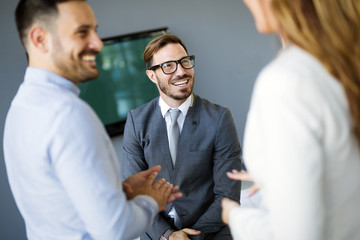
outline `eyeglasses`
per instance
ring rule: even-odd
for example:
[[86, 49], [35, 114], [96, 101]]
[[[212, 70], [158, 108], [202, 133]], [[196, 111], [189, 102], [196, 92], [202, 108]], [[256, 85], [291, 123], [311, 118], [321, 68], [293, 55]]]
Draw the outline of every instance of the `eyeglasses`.
[[149, 70], [153, 70], [154, 71], [160, 67], [162, 68], [163, 73], [168, 75], [174, 73], [177, 69], [179, 64], [185, 69], [190, 69], [194, 68], [195, 64], [195, 57], [193, 54], [192, 56], [188, 56], [184, 57], [179, 60], [169, 61], [150, 67]]

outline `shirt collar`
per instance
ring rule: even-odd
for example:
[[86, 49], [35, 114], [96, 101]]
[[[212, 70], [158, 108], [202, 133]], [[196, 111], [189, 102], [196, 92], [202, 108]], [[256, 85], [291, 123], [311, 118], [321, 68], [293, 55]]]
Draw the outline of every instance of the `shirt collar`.
[[[193, 94], [191, 94], [183, 104], [178, 107], [178, 108], [185, 117], [187, 113], [190, 106], [192, 106], [193, 100]], [[162, 116], [165, 117], [166, 114], [171, 107], [167, 105], [165, 101], [160, 96], [159, 99], [159, 105], [161, 109]]]
[[68, 90], [79, 96], [80, 92], [80, 90], [74, 83], [67, 79], [53, 72], [49, 71], [45, 69], [32, 67], [27, 67], [24, 80], [25, 84], [27, 82], [38, 84], [46, 84], [46, 83], [55, 85], [57, 86]]

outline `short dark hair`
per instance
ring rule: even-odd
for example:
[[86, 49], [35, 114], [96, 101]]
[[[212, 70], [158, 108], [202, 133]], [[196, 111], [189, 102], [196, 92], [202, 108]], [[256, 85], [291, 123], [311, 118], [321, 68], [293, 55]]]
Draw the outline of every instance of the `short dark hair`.
[[15, 13], [15, 19], [17, 28], [21, 42], [26, 48], [26, 39], [28, 32], [30, 28], [36, 21], [41, 20], [44, 24], [48, 23], [51, 17], [55, 17], [58, 15], [58, 11], [57, 4], [62, 2], [75, 1], [73, 0], [20, 0], [16, 8]]
[[164, 34], [152, 40], [146, 47], [144, 53], [144, 61], [146, 65], [146, 68], [149, 69], [152, 67], [153, 61], [153, 55], [162, 48], [171, 43], [175, 44], [179, 44], [185, 49], [186, 53], [188, 53], [187, 49], [183, 42], [182, 42], [180, 38], [175, 35], [171, 34]]

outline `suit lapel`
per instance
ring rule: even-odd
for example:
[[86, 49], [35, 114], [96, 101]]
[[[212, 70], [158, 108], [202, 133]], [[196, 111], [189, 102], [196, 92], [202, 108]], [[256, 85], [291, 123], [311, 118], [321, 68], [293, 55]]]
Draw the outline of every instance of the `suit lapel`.
[[161, 113], [160, 107], [157, 100], [156, 105], [157, 106], [154, 106], [155, 113], [156, 112], [154, 121], [152, 125], [152, 131], [154, 139], [156, 143], [157, 147], [157, 148], [153, 150], [158, 152], [158, 153], [160, 164], [163, 168], [165, 166], [168, 172], [172, 172], [174, 168], [172, 162], [169, 147], [168, 136], [167, 132], [165, 119], [163, 117]]
[[190, 149], [191, 149], [192, 142], [191, 139], [193, 139], [196, 134], [196, 131], [200, 122], [198, 107], [199, 102], [196, 96], [197, 95], [193, 95], [194, 99], [192, 106], [190, 106], [186, 116], [180, 137], [178, 145], [177, 155], [177, 159], [175, 165], [175, 170], [181, 166], [183, 158], [184, 159], [186, 159]]

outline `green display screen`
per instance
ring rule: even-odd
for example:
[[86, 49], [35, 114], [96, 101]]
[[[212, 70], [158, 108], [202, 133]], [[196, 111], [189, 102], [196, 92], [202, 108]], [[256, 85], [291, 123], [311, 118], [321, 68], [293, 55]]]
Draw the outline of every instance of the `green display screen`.
[[158, 91], [155, 85], [147, 78], [145, 64], [143, 58], [143, 53], [147, 44], [153, 39], [158, 36], [165, 33], [168, 29], [164, 28], [144, 32], [103, 39], [104, 44], [104, 48], [98, 55], [96, 59], [98, 69], [100, 73], [98, 78], [96, 79], [79, 85], [80, 91], [80, 97], [88, 103], [95, 111], [105, 126], [110, 136], [115, 136], [123, 133], [123, 126], [126, 120], [128, 111], [146, 103], [158, 96]]

